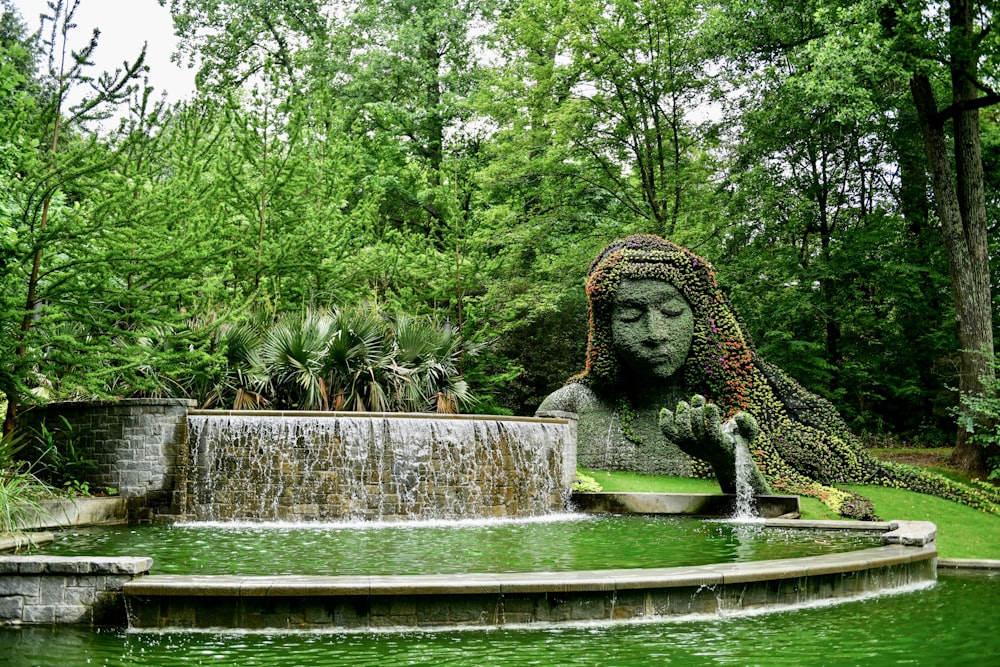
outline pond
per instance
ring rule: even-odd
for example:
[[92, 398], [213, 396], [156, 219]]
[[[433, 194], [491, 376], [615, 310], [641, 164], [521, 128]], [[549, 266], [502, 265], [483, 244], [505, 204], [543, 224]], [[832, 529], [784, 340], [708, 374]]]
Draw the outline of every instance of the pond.
[[673, 517], [603, 516], [569, 514], [525, 520], [487, 520], [438, 522], [307, 524], [235, 524], [145, 525], [122, 527], [76, 529], [58, 533], [55, 543], [37, 552], [56, 555], [151, 556], [154, 560], [153, 574], [326, 575], [369, 575], [444, 574], [468, 572], [560, 572], [599, 569], [650, 568], [749, 561], [818, 555], [879, 546], [879, 532], [765, 528], [761, 523], [738, 523]]
[[932, 587], [825, 606], [817, 606], [760, 614], [635, 623], [466, 631], [383, 633], [257, 633], [92, 631], [87, 629], [0, 628], [0, 653], [7, 667], [58, 667], [84, 665], [130, 666], [229, 665], [278, 667], [291, 665], [373, 667], [388, 665], [495, 665], [628, 666], [787, 665], [810, 667], [913, 665], [983, 666], [1000, 654], [1000, 574], [944, 572]]

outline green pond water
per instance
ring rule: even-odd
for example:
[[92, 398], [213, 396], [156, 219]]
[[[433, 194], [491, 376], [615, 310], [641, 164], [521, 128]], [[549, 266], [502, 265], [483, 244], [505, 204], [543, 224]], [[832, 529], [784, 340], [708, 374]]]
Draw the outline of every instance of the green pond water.
[[393, 665], [478, 666], [558, 665], [563, 666], [779, 666], [812, 667], [913, 665], [958, 667], [994, 665], [1000, 652], [1000, 575], [945, 573], [929, 588], [833, 605], [751, 615], [593, 626], [394, 633], [139, 633], [66, 629], [0, 629], [0, 663], [8, 667], [58, 667], [88, 665], [171, 667], [175, 665], [384, 667]]
[[55, 542], [36, 553], [67, 555], [152, 556], [154, 574], [333, 575], [362, 575], [443, 574], [467, 572], [520, 572], [663, 567], [749, 561], [817, 555], [879, 546], [879, 533], [856, 531], [827, 531], [765, 528], [760, 524], [742, 524], [671, 517], [590, 517], [583, 515], [562, 515], [538, 520], [395, 524], [383, 525], [347, 524], [267, 526], [243, 524], [93, 528], [59, 532]]

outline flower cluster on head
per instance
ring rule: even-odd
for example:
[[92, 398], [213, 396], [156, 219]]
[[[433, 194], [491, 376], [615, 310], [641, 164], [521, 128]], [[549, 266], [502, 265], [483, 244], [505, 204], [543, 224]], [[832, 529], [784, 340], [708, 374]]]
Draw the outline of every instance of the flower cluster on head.
[[695, 326], [691, 349], [682, 370], [686, 386], [694, 393], [704, 393], [731, 414], [748, 408], [752, 384], [752, 354], [740, 325], [717, 283], [711, 263], [690, 251], [657, 236], [641, 234], [628, 237], [608, 245], [591, 265], [586, 285], [590, 316], [586, 369], [574, 379], [598, 390], [617, 391], [627, 379], [621, 377], [621, 365], [615, 354], [612, 335], [612, 313], [619, 288], [623, 280], [655, 279], [670, 283], [683, 294], [694, 312]]

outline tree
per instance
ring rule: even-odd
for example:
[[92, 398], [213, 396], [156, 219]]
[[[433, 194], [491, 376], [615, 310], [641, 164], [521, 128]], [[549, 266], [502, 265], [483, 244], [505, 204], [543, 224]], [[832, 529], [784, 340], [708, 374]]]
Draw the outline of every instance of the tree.
[[[935, 209], [947, 256], [960, 359], [959, 388], [961, 394], [977, 394], [993, 382], [988, 362], [993, 353], [989, 267], [978, 110], [999, 100], [989, 85], [996, 72], [996, 37], [991, 29], [995, 8], [991, 2], [973, 6], [965, 0], [941, 4], [902, 1], [849, 3], [807, 0], [795, 5], [754, 0], [719, 3], [717, 35], [731, 34], [741, 50], [742, 69], [752, 68], [795, 51], [806, 59], [799, 77], [803, 88], [840, 100], [833, 112], [840, 116], [857, 116], [859, 110], [882, 109], [902, 120], [913, 116], [892, 103], [893, 91], [907, 91], [926, 147], [921, 169], [930, 175]], [[955, 462], [968, 470], [985, 471], [986, 460], [982, 449], [970, 445], [965, 429], [959, 429], [954, 455]], [[913, 161], [900, 161], [912, 176]], [[919, 207], [908, 206], [905, 213], [919, 215]], [[952, 150], [948, 148], [949, 130]]]
[[[95, 138], [79, 131], [86, 122], [107, 117], [108, 110], [126, 98], [143, 68], [144, 52], [122, 70], [93, 79], [87, 72], [90, 57], [97, 46], [96, 32], [79, 52], [70, 50], [70, 35], [80, 0], [49, 2], [50, 13], [44, 16], [47, 32], [39, 31], [40, 51], [48, 63], [34, 100], [20, 98], [17, 103], [23, 111], [9, 117], [15, 123], [9, 136], [17, 136], [35, 149], [21, 152], [14, 168], [18, 173], [10, 206], [17, 246], [10, 264], [15, 277], [10, 283], [21, 301], [20, 326], [12, 337], [16, 342], [3, 390], [8, 394], [4, 432], [12, 431], [29, 372], [39, 372], [28, 353], [43, 354], [49, 341], [31, 339], [37, 322], [58, 309], [59, 292], [66, 287], [63, 271], [84, 262], [80, 255], [81, 237], [96, 230], [82, 221], [78, 197], [84, 184], [112, 167], [113, 157]], [[66, 102], [69, 91], [84, 84], [92, 91], [71, 105]]]
[[[299, 85], [307, 67], [301, 57], [311, 43], [324, 42], [328, 24], [322, 10], [325, 3], [313, 0], [170, 0], [169, 4], [179, 42], [178, 58], [198, 67], [196, 82], [201, 92], [224, 98], [235, 89], [277, 75], [286, 84]], [[167, 5], [167, 0], [159, 0], [161, 5]]]
[[586, 175], [618, 202], [624, 214], [644, 220], [645, 230], [685, 242], [702, 240], [712, 225], [711, 207], [699, 200], [697, 189], [705, 187], [713, 166], [709, 157], [712, 140], [709, 123], [693, 121], [695, 110], [707, 100], [713, 82], [705, 70], [705, 51], [697, 30], [703, 16], [701, 7], [689, 3], [652, 1], [626, 2], [611, 0], [594, 4], [572, 3], [570, 17], [573, 28], [567, 39], [576, 83], [559, 119], [568, 129], [578, 159], [592, 163], [595, 173]]
[[[989, 87], [1000, 65], [994, 58], [998, 43], [992, 27], [997, 7], [992, 2], [973, 3], [968, 0], [949, 0], [948, 5], [898, 2], [888, 4], [880, 20], [909, 74], [909, 87], [925, 144], [927, 163], [949, 266], [961, 360], [959, 387], [961, 395], [976, 396], [992, 390], [995, 384], [994, 350], [989, 248], [979, 110], [1000, 102], [1000, 95]], [[989, 452], [972, 442], [968, 429], [960, 427], [952, 460], [965, 470], [987, 472]], [[952, 152], [948, 151], [946, 125], [952, 123]], [[939, 103], [934, 84], [944, 92], [945, 104]]]

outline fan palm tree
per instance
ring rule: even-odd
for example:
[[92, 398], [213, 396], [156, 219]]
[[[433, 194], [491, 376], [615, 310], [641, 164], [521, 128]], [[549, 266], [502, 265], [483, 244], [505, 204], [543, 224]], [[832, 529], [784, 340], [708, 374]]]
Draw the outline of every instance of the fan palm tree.
[[368, 411], [388, 411], [392, 409], [389, 392], [386, 383], [387, 370], [392, 364], [393, 355], [385, 320], [374, 308], [364, 306], [334, 312], [334, 324], [337, 334], [331, 338], [324, 363], [324, 372], [330, 383], [333, 408], [339, 410]]
[[278, 407], [295, 407], [303, 409], [330, 409], [328, 384], [324, 371], [325, 360], [332, 341], [337, 338], [339, 332], [335, 329], [332, 317], [327, 312], [309, 310], [302, 316], [285, 316], [265, 332], [257, 349], [251, 353], [251, 372], [261, 386], [268, 389]]

